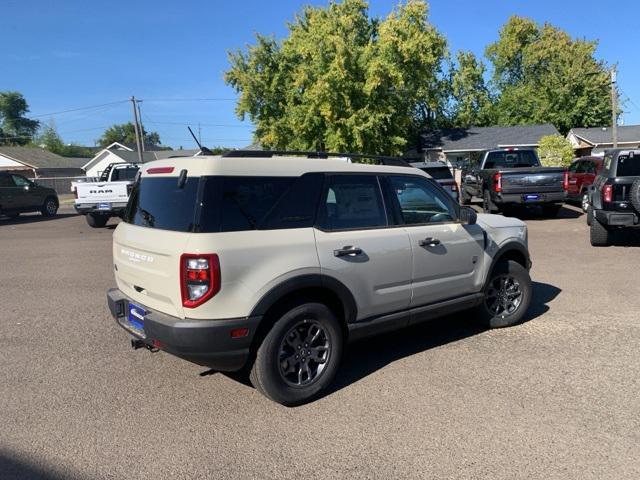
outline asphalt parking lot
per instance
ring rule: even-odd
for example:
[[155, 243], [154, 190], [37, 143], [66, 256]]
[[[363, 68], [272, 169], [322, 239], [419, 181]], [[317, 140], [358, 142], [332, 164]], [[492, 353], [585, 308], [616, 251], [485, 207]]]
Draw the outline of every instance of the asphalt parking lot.
[[217, 373], [201, 375], [206, 370], [165, 354], [131, 350], [128, 336], [108, 315], [104, 292], [114, 285], [111, 262], [111, 229], [90, 229], [82, 218], [65, 211], [54, 220], [28, 214], [15, 221], [0, 218], [0, 479], [50, 478], [113, 479], [162, 478], [365, 478], [502, 479], [525, 478], [564, 479], [640, 479], [640, 239], [623, 237], [616, 247], [592, 249], [583, 216], [576, 209], [563, 209], [559, 219], [528, 218], [535, 295], [527, 322], [509, 329], [484, 331], [467, 322], [463, 314], [351, 346], [332, 391], [314, 403], [291, 409], [270, 402], [240, 379]]

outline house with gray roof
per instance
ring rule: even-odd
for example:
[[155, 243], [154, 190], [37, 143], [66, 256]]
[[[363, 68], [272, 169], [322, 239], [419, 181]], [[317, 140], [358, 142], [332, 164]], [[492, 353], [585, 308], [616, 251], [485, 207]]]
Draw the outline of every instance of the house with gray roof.
[[420, 139], [420, 150], [406, 153], [407, 156], [423, 156], [426, 161], [444, 161], [454, 166], [469, 162], [473, 154], [481, 154], [489, 150], [499, 148], [515, 148], [520, 147], [537, 148], [542, 137], [549, 135], [559, 134], [558, 130], [551, 124], [542, 124], [538, 125], [498, 126], [442, 129], [423, 132]]
[[13, 171], [32, 178], [49, 177], [80, 176], [85, 174], [81, 167], [87, 159], [64, 157], [41, 148], [17, 146], [2, 146], [0, 149], [0, 171]]
[[[613, 142], [612, 129], [609, 127], [574, 128], [569, 131], [567, 138], [571, 143], [578, 156], [585, 156], [603, 154], [605, 149], [613, 148]], [[640, 125], [626, 125], [617, 127], [617, 143], [619, 148], [634, 148], [640, 146]]]

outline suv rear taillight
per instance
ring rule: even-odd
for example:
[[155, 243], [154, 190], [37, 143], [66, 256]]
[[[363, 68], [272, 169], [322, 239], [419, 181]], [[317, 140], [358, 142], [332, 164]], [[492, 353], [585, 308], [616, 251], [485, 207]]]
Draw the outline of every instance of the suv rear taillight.
[[568, 171], [565, 171], [563, 175], [563, 189], [566, 191], [570, 190], [569, 189], [569, 175]]
[[185, 308], [194, 308], [199, 306], [214, 296], [221, 289], [221, 275], [218, 255], [214, 254], [183, 254], [180, 259], [180, 271], [182, 303]]
[[602, 191], [602, 196], [603, 202], [607, 203], [611, 203], [613, 200], [613, 186], [611, 185], [604, 185]]
[[498, 193], [502, 192], [502, 176], [500, 172], [498, 172], [494, 174], [493, 178], [494, 186], [493, 184], [494, 190], [497, 194]]

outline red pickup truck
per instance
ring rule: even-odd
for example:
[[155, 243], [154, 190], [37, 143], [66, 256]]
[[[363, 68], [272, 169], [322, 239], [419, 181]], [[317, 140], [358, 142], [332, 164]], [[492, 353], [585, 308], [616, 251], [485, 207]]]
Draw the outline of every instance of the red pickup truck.
[[586, 212], [589, 204], [589, 187], [593, 184], [596, 177], [602, 170], [603, 158], [591, 156], [578, 158], [573, 161], [568, 170], [568, 181], [567, 202], [576, 203], [580, 204], [584, 212]]

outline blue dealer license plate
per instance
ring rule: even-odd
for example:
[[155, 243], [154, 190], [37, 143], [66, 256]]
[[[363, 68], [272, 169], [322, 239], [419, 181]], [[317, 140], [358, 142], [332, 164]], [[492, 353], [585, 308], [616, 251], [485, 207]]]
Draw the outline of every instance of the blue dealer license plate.
[[539, 201], [541, 197], [540, 195], [536, 194], [527, 194], [525, 195], [524, 196], [524, 201], [527, 202], [532, 202]]
[[139, 306], [129, 302], [128, 320], [131, 326], [137, 330], [144, 331], [144, 319], [146, 312], [143, 308]]
[[97, 210], [106, 211], [112, 210], [111, 209], [111, 203], [99, 203], [97, 206]]

